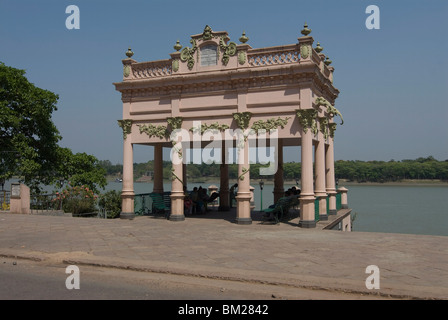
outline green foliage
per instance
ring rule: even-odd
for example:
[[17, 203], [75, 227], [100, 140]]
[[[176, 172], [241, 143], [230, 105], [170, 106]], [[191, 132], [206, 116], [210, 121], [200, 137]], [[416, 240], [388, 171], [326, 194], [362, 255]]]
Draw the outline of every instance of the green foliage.
[[[335, 174], [336, 178], [360, 182], [381, 182], [398, 181], [404, 179], [431, 179], [448, 180], [448, 161], [439, 161], [430, 156], [426, 158], [421, 157], [415, 160], [408, 160], [396, 161], [392, 160], [388, 162], [382, 161], [351, 161], [339, 160], [335, 162]], [[212, 164], [208, 165], [203, 163], [201, 164], [187, 164], [187, 177], [191, 178], [208, 177], [220, 177], [220, 164]], [[283, 163], [284, 178], [292, 180], [301, 177], [301, 163], [291, 162]], [[135, 178], [137, 178], [147, 171], [153, 171], [153, 161], [139, 164], [135, 163], [134, 168]], [[255, 179], [263, 178], [272, 180], [273, 176], [262, 176], [258, 173], [260, 168], [269, 166], [269, 164], [264, 165], [257, 163], [250, 165], [250, 178]], [[229, 164], [229, 179], [235, 180], [238, 179], [238, 164]], [[171, 178], [171, 162], [163, 161], [163, 174], [165, 179]], [[122, 171], [122, 165], [116, 165], [117, 170]]]
[[120, 192], [114, 190], [110, 190], [104, 194], [101, 194], [99, 198], [98, 204], [100, 208], [105, 209], [107, 213], [107, 218], [114, 218], [118, 217], [121, 211], [121, 199]]
[[405, 179], [431, 179], [448, 180], [448, 162], [444, 161], [438, 161], [431, 156], [424, 158], [421, 157], [415, 160], [410, 160], [396, 161], [392, 160], [388, 162], [380, 161], [346, 161], [340, 160], [335, 162], [335, 174], [336, 178], [346, 179], [359, 182], [386, 182], [397, 181]]
[[53, 165], [57, 158], [57, 144], [61, 137], [51, 118], [53, 111], [57, 110], [56, 104], [59, 96], [46, 90], [36, 87], [25, 78], [25, 71], [6, 66], [0, 62], [0, 168], [0, 178], [9, 179], [14, 176], [20, 176], [25, 183], [33, 189], [38, 188], [38, 183], [51, 184], [55, 179], [50, 173], [53, 169]]
[[25, 76], [25, 71], [6, 66], [0, 61], [0, 178], [6, 180], [16, 176], [22, 182], [29, 186], [34, 194], [40, 193], [40, 185], [55, 185], [61, 188], [62, 180], [69, 181], [78, 186], [85, 185], [96, 192], [98, 186], [102, 188], [106, 185], [105, 171], [94, 156], [83, 153], [72, 154], [71, 149], [61, 148], [58, 144], [61, 138], [58, 130], [52, 121], [52, 113], [57, 110], [56, 104], [59, 96], [51, 92], [34, 86]]
[[89, 187], [83, 185], [81, 186], [73, 186], [69, 185], [68, 187], [64, 189], [61, 193], [57, 193], [56, 202], [62, 201], [62, 209], [66, 212], [70, 212], [75, 216], [84, 213], [90, 213], [95, 211], [95, 202], [97, 198], [93, 190], [89, 189]]
[[66, 181], [70, 181], [72, 186], [79, 186], [83, 185], [87, 186], [93, 191], [98, 193], [98, 186], [104, 189], [107, 183], [105, 175], [106, 175], [106, 171], [99, 162], [96, 157], [83, 153], [79, 153], [73, 154], [69, 148], [58, 148], [58, 162], [59, 166], [57, 171], [57, 175]]

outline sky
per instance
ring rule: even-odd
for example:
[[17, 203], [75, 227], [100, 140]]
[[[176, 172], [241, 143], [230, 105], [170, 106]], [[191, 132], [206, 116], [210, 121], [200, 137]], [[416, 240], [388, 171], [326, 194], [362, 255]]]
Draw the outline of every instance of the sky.
[[[315, 43], [319, 41], [325, 52], [333, 62], [335, 87], [341, 91], [334, 105], [344, 116], [344, 125], [337, 128], [335, 138], [335, 160], [400, 160], [431, 156], [439, 160], [448, 160], [448, 105], [444, 94], [448, 92], [448, 0], [393, 0], [284, 1], [246, 0], [209, 1], [195, 0], [184, 1], [142, 0], [117, 1], [113, 0], [39, 0], [0, 0], [0, 61], [9, 66], [26, 70], [27, 79], [39, 87], [59, 94], [58, 109], [53, 115], [53, 120], [63, 138], [60, 142], [60, 146], [71, 148], [73, 152], [84, 152], [115, 164], [123, 162], [122, 131], [116, 122], [123, 117], [121, 96], [112, 83], [122, 81], [122, 61], [129, 46], [134, 51], [133, 59], [140, 62], [167, 59], [178, 39], [183, 46], [188, 46], [191, 35], [201, 33], [207, 24], [215, 31], [228, 31], [231, 41], [236, 42], [244, 30], [249, 38], [248, 44], [255, 48], [283, 45], [296, 43], [305, 22], [311, 27]], [[81, 14], [79, 29], [66, 29], [66, 19], [71, 15], [65, 11], [68, 5], [77, 5]], [[134, 162], [145, 162], [153, 159], [153, 147], [135, 146], [134, 151]], [[367, 29], [366, 21], [372, 13], [365, 10], [370, 4], [379, 7], [379, 29]], [[299, 147], [285, 148], [284, 161], [300, 161]]]

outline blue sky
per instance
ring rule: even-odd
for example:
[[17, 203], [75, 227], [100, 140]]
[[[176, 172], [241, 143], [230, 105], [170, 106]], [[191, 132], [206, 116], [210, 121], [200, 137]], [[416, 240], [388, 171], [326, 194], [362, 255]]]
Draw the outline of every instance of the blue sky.
[[[335, 106], [343, 113], [345, 124], [337, 128], [335, 140], [335, 160], [399, 160], [431, 155], [440, 160], [448, 159], [448, 106], [444, 95], [448, 90], [448, 0], [406, 1], [355, 0], [325, 1], [268, 1], [260, 0], [232, 1], [199, 0], [179, 1], [105, 1], [97, 0], [45, 1], [0, 0], [0, 60], [7, 65], [26, 70], [28, 79], [37, 86], [57, 93], [60, 97], [53, 119], [63, 138], [60, 144], [77, 152], [84, 152], [95, 155], [99, 160], [110, 160], [114, 163], [122, 163], [122, 133], [116, 122], [122, 116], [122, 102], [112, 83], [121, 81], [124, 53], [130, 45], [137, 61], [168, 59], [177, 39], [185, 46], [189, 44], [190, 35], [200, 33], [207, 23], [216, 31], [227, 31], [232, 41], [237, 41], [244, 29], [250, 39], [248, 43], [254, 48], [296, 43], [305, 20], [311, 29], [315, 42], [319, 41], [335, 67], [334, 84], [341, 91]], [[68, 30], [65, 26], [66, 15], [65, 10], [68, 5], [77, 5], [80, 10], [80, 30]], [[365, 25], [367, 6], [374, 4], [380, 8], [380, 30], [368, 30]], [[152, 147], [135, 147], [134, 162], [142, 162], [152, 159]], [[298, 147], [285, 150], [285, 161], [299, 161]]]

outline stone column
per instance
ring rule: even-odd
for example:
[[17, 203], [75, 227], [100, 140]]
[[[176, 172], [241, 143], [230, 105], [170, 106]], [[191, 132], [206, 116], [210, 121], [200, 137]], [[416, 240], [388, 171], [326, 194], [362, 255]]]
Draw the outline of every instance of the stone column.
[[154, 147], [154, 179], [153, 192], [156, 193], [162, 194], [164, 192], [163, 183], [163, 146], [160, 144], [156, 144]]
[[124, 138], [123, 149], [123, 176], [121, 198], [122, 196], [122, 210], [120, 214], [120, 218], [125, 219], [132, 219], [135, 217], [134, 208], [134, 200], [133, 175], [133, 145], [131, 142], [131, 135], [127, 134]]
[[182, 179], [183, 175], [183, 165], [182, 160], [183, 156], [182, 153], [182, 143], [178, 142], [173, 148], [172, 153], [172, 178], [171, 196], [171, 214], [168, 220], [175, 221], [181, 221], [185, 220], [184, 209], [184, 198], [183, 183]]
[[337, 194], [335, 186], [334, 162], [334, 147], [333, 138], [329, 138], [329, 143], [326, 147], [326, 190], [329, 197], [329, 203], [328, 214], [332, 215], [337, 214], [336, 203], [336, 194]]
[[277, 171], [274, 176], [274, 188], [273, 192], [274, 196], [274, 203], [276, 203], [280, 198], [284, 196], [284, 179], [283, 174], [284, 176], [283, 165], [283, 144], [281, 139], [279, 139], [278, 142], [277, 150], [276, 151], [277, 155], [277, 159], [276, 160], [278, 164], [277, 169]]
[[220, 184], [219, 195], [220, 193], [219, 200], [219, 211], [229, 211], [230, 207], [229, 190], [229, 181], [228, 166], [227, 159], [228, 155], [228, 151], [225, 145], [225, 140], [222, 144], [221, 154], [222, 158], [220, 168]]
[[237, 202], [237, 216], [236, 220], [237, 224], [251, 224], [252, 222], [250, 208], [250, 201], [251, 197], [250, 188], [250, 178], [249, 151], [249, 145], [248, 141], [244, 141], [243, 146], [238, 147], [238, 190], [236, 198]]
[[[323, 221], [324, 220], [328, 220], [326, 201], [327, 196], [325, 183], [326, 178], [325, 171], [325, 141], [324, 136], [322, 128], [318, 133], [318, 141], [315, 147], [315, 168], [316, 172], [315, 174], [316, 178], [315, 191], [315, 195], [319, 202], [319, 219]], [[326, 124], [321, 123], [321, 127]]]
[[348, 189], [344, 188], [346, 187], [340, 187], [342, 188], [338, 188], [338, 192], [342, 193], [341, 194], [341, 208], [344, 209], [348, 209], [348, 198], [347, 200]]
[[300, 206], [300, 217], [299, 226], [305, 228], [313, 228], [316, 226], [315, 217], [315, 208], [314, 203], [315, 199], [314, 195], [313, 178], [313, 153], [312, 132], [308, 129], [305, 133], [303, 128], [302, 130], [301, 135], [301, 183]]

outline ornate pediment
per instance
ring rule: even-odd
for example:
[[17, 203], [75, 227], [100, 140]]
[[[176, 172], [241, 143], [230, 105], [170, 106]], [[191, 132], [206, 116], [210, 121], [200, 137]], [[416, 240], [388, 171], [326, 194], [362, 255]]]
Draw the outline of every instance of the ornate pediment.
[[219, 32], [214, 32], [210, 26], [207, 24], [201, 34], [192, 35], [190, 40], [191, 46], [183, 48], [180, 54], [180, 60], [185, 63], [186, 62], [189, 70], [192, 70], [197, 62], [201, 66], [206, 66], [219, 65], [226, 66], [228, 63], [231, 56], [235, 56], [237, 53], [237, 45], [233, 42], [229, 42], [230, 39], [227, 32], [223, 31]]

